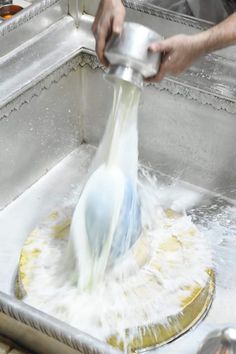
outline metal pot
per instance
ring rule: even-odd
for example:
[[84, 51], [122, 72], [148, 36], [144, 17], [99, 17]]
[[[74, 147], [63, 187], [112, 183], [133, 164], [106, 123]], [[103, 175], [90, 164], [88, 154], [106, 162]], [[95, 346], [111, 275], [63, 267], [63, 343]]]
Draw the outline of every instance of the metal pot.
[[152, 30], [140, 24], [129, 22], [124, 22], [122, 33], [118, 36], [112, 36], [108, 42], [105, 51], [105, 55], [110, 64], [109, 70], [107, 74], [109, 78], [116, 77], [132, 83], [142, 88], [143, 78], [154, 76], [158, 71], [161, 57], [160, 53], [153, 53], [148, 50], [150, 44], [156, 41], [159, 41], [164, 38]]

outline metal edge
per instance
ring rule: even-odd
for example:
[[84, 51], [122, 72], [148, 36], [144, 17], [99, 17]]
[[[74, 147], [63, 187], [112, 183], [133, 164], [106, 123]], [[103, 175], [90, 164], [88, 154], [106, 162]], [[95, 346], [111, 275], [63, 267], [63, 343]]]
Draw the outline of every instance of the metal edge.
[[23, 10], [13, 17], [0, 25], [0, 37], [4, 37], [5, 36], [9, 33], [17, 29], [40, 14], [44, 11], [56, 4], [62, 1], [60, 0], [38, 0], [31, 5], [23, 9]]
[[[9, 117], [12, 112], [17, 111], [25, 104], [29, 104], [33, 97], [40, 95], [42, 91], [49, 88], [53, 83], [57, 83], [61, 78], [69, 75], [69, 73], [87, 65], [94, 70], [98, 68], [102, 69], [104, 72], [105, 68], [98, 62], [94, 52], [85, 48], [80, 48], [77, 54], [57, 67], [50, 73], [43, 77], [38, 78], [34, 83], [33, 87], [25, 88], [14, 98], [9, 102], [3, 105], [0, 109], [0, 121], [5, 118]], [[232, 114], [236, 113], [236, 99], [229, 98], [200, 88], [192, 86], [188, 82], [183, 83], [180, 79], [165, 78], [161, 83], [153, 83], [145, 84], [145, 86], [152, 86], [159, 91], [165, 91], [172, 95], [179, 95], [187, 99], [192, 100], [204, 105], [209, 105], [218, 110], [223, 110]]]
[[[21, 350], [20, 354], [27, 354], [31, 353], [46, 354], [84, 354], [79, 351], [70, 347], [47, 335], [40, 332], [35, 329], [24, 324], [0, 312], [0, 332], [3, 337], [13, 342], [15, 346], [19, 347]], [[18, 354], [20, 353], [17, 351]]]
[[[15, 279], [15, 283], [14, 292], [16, 297], [21, 300], [27, 295], [27, 284], [29, 280], [26, 273], [25, 268], [29, 259], [36, 258], [41, 254], [33, 251], [29, 253], [27, 250], [27, 245], [32, 243], [37, 236], [38, 228], [36, 228], [31, 231], [26, 240], [21, 250], [20, 256], [18, 264], [18, 267]], [[56, 226], [57, 234], [62, 233], [69, 228], [73, 214], [73, 211], [68, 208], [69, 212], [67, 217], [60, 223]], [[58, 216], [57, 211], [51, 213], [48, 218], [52, 220]]]
[[37, 330], [44, 334], [57, 340], [70, 347], [83, 353], [94, 354], [115, 354], [122, 353], [118, 350], [113, 348], [107, 344], [100, 341], [83, 332], [78, 330], [73, 327], [46, 314], [6, 294], [0, 292], [0, 312], [17, 321]]
[[123, 2], [126, 7], [137, 11], [155, 16], [169, 21], [174, 22], [188, 26], [193, 28], [202, 30], [210, 28], [213, 24], [212, 22], [195, 18], [190, 16], [179, 13], [160, 7], [145, 0], [124, 0]]
[[84, 9], [84, 1], [86, 0], [68, 0], [68, 9], [69, 13], [74, 19], [76, 27], [78, 27], [80, 22], [81, 16], [83, 15]]
[[[208, 313], [211, 308], [215, 295], [215, 271], [210, 269], [209, 274], [209, 282], [207, 286], [203, 290], [202, 288], [202, 292], [206, 292], [207, 295], [205, 299], [205, 303], [203, 307], [202, 306], [202, 310], [199, 314], [198, 317], [195, 318], [194, 322], [190, 324], [180, 333], [171, 339], [161, 344], [162, 347], [163, 346], [174, 341], [175, 339], [179, 338], [188, 332], [193, 330], [198, 326], [200, 322], [204, 320]], [[199, 294], [200, 297], [203, 294]], [[147, 353], [147, 350], [143, 351]], [[154, 348], [159, 347], [161, 346], [158, 346]], [[137, 354], [141, 354], [143, 353], [139, 353]], [[148, 351], [150, 350], [149, 348]]]
[[[97, 339], [61, 321], [14, 298], [0, 292], [0, 312], [24, 324], [29, 326], [54, 339], [70, 347], [83, 353], [94, 354], [116, 354], [121, 353], [120, 350], [113, 348], [108, 344]], [[24, 267], [25, 262], [24, 247], [23, 248], [20, 257], [18, 270], [16, 275], [15, 284], [15, 294], [20, 300], [27, 294], [23, 284], [24, 282], [23, 278], [25, 278]], [[60, 226], [59, 224], [58, 233], [63, 232], [64, 229], [67, 228], [71, 221], [71, 218], [66, 218]], [[29, 240], [35, 237], [35, 229], [29, 234]], [[53, 213], [48, 216], [53, 218]]]
[[29, 49], [32, 44], [40, 41], [40, 39], [49, 34], [49, 28], [54, 26], [63, 19], [68, 17], [68, 0], [54, 0], [50, 2], [52, 0], [42, 0], [42, 3], [38, 1], [34, 4], [25, 8], [10, 19], [0, 25], [0, 65], [3, 65], [12, 59], [17, 62], [19, 56], [25, 55], [23, 54], [25, 49]]
[[179, 95], [186, 98], [197, 102], [203, 105], [208, 105], [212, 107], [217, 110], [222, 110], [232, 114], [236, 113], [236, 98], [226, 97], [213, 91], [207, 90], [207, 88], [197, 86], [192, 86], [190, 82], [182, 82], [181, 79], [175, 79], [170, 77], [166, 77], [161, 83], [150, 83], [146, 86], [152, 86], [156, 89], [160, 91], [166, 91], [173, 95]]
[[[203, 65], [196, 65], [182, 76], [177, 78], [170, 77], [165, 79], [160, 83], [149, 83], [159, 90], [164, 90], [174, 95], [178, 94], [202, 104], [208, 104], [218, 110], [224, 110], [230, 113], [236, 113], [236, 94], [226, 82], [220, 83], [224, 90], [221, 92], [217, 87], [217, 82], [209, 86], [210, 78], [208, 81], [202, 77], [206, 77], [206, 68], [204, 71], [204, 62], [205, 66], [222, 64], [219, 68], [231, 68], [234, 63], [223, 59], [219, 56], [213, 54], [203, 61]], [[49, 81], [50, 73], [53, 73], [61, 66], [65, 68], [70, 60], [74, 60], [75, 55], [86, 53], [86, 48], [80, 47], [76, 52], [70, 53], [62, 60], [50, 68], [50, 72], [46, 72], [35, 79], [26, 85], [22, 85], [21, 92], [16, 92], [8, 98], [10, 99], [3, 103], [0, 109], [0, 119], [8, 116], [12, 111], [17, 110], [25, 103], [28, 103], [34, 95], [38, 96], [43, 88], [39, 90], [35, 87], [38, 82], [41, 81], [40, 87], [43, 87], [43, 80]], [[144, 12], [173, 21], [180, 21], [186, 25], [195, 26], [197, 29], [203, 21], [190, 18], [186, 19], [182, 15], [176, 14], [149, 4], [145, 4], [144, 0], [139, 1], [131, 0], [125, 0], [125, 5], [138, 11]], [[67, 0], [38, 0], [37, 2], [17, 15], [15, 19], [10, 19], [7, 23], [0, 26], [0, 34], [13, 30], [58, 2]], [[95, 60], [90, 57], [87, 62], [92, 68], [101, 67], [98, 62], [94, 65]], [[196, 73], [201, 71], [201, 75], [196, 77]], [[82, 0], [78, 1], [81, 7]]]
[[[180, 313], [167, 319], [166, 323], [154, 325], [140, 330], [143, 330], [142, 341], [136, 337], [130, 345], [130, 349], [131, 353], [138, 354], [149, 352], [151, 350], [159, 348], [175, 340], [194, 328], [201, 322], [207, 314], [212, 304], [215, 291], [215, 275], [213, 270], [208, 271], [209, 276], [209, 280], [207, 284], [204, 288], [200, 288], [195, 295], [193, 295], [191, 300], [183, 309]], [[123, 343], [117, 343], [115, 337], [111, 337], [108, 343], [117, 347], [122, 350], [123, 348]], [[154, 332], [160, 334], [158, 339], [153, 336]]]
[[[181, 312], [167, 318], [165, 322], [145, 327], [141, 327], [137, 330], [141, 333], [139, 337], [133, 339], [129, 346], [130, 353], [144, 353], [164, 345], [178, 338], [198, 324], [202, 320], [209, 310], [212, 303], [215, 290], [215, 274], [213, 269], [207, 269], [208, 279], [204, 287], [196, 286], [188, 297], [182, 299], [182, 307]], [[27, 264], [28, 260], [39, 256], [40, 253], [31, 250], [30, 253], [27, 249], [29, 244], [31, 245], [37, 234], [38, 230], [40, 230], [40, 225], [38, 229], [34, 229], [29, 235], [26, 242], [21, 251], [18, 270], [15, 285], [15, 295], [21, 299], [27, 294], [27, 284], [29, 280], [26, 273], [25, 267]], [[59, 234], [69, 227], [71, 219], [71, 210], [70, 210], [57, 226], [56, 232]], [[115, 334], [106, 340], [108, 344], [123, 351], [124, 349], [124, 343], [119, 341]], [[49, 222], [59, 217], [57, 212], [52, 212], [48, 217]], [[128, 336], [131, 329], [126, 329], [125, 332]]]
[[92, 68], [95, 69], [97, 64], [96, 58], [93, 54], [93, 59], [88, 61], [87, 52], [82, 48], [78, 50], [77, 56], [73, 55], [73, 57], [68, 59], [64, 62], [53, 68], [53, 70], [46, 74], [44, 77], [40, 76], [31, 81], [27, 86], [23, 86], [21, 91], [17, 92], [15, 97], [14, 97], [8, 102], [4, 103], [2, 107], [0, 107], [0, 121], [5, 118], [9, 117], [12, 112], [17, 111], [25, 104], [30, 103], [33, 98], [40, 96], [41, 92], [48, 89], [52, 84], [59, 82], [61, 78], [68, 76], [70, 72], [75, 71], [80, 67], [82, 67], [87, 64]]
[[33, 4], [25, 8], [16, 15], [7, 21], [1, 24], [0, 29], [0, 36], [3, 37], [7, 35], [8, 33], [13, 31], [17, 29], [24, 24], [40, 14], [44, 11], [57, 3], [61, 1], [62, 0], [38, 0]]

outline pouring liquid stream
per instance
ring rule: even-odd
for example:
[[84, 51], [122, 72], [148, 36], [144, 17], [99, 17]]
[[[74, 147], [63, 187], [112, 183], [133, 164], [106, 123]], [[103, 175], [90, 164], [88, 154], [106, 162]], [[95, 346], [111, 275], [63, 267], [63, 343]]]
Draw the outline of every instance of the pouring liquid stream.
[[[186, 214], [169, 209], [175, 206], [176, 202], [172, 204], [169, 199], [171, 191], [170, 186], [163, 190], [150, 171], [141, 169], [138, 180], [137, 174], [138, 160], [137, 112], [140, 93], [138, 88], [119, 80], [115, 84], [113, 105], [102, 141], [93, 160], [74, 213], [69, 234], [69, 247], [67, 251], [68, 267], [62, 262], [68, 243], [62, 240], [61, 245], [52, 238], [51, 243], [45, 247], [45, 231], [42, 231], [42, 237], [36, 237], [38, 244], [33, 246], [38, 250], [43, 247], [37, 268], [30, 266], [30, 271], [36, 269], [37, 276], [31, 277], [32, 283], [26, 302], [44, 311], [101, 340], [110, 341], [113, 337], [124, 344], [124, 350], [129, 353], [130, 343], [138, 338], [142, 342], [144, 330], [150, 329], [150, 343], [156, 343], [156, 331], [152, 324], [164, 324], [169, 334], [169, 317], [174, 316], [177, 320], [183, 312], [183, 299], [189, 300], [190, 292], [186, 288], [195, 290], [196, 286], [204, 289], [209, 279], [206, 269], [212, 269], [211, 253], [204, 237], [198, 231]], [[54, 226], [50, 224], [46, 231], [55, 233]], [[181, 201], [184, 191], [180, 191]], [[65, 217], [62, 223], [64, 231]]]
[[135, 86], [122, 80], [115, 80], [114, 85], [114, 91], [113, 104], [104, 136], [93, 161], [85, 184], [73, 216], [70, 233], [69, 252], [69, 258], [74, 260], [76, 272], [75, 278], [80, 291], [91, 290], [104, 278], [106, 270], [124, 256], [137, 239], [141, 230], [141, 221], [139, 200], [137, 190], [138, 150], [137, 118], [140, 90]]

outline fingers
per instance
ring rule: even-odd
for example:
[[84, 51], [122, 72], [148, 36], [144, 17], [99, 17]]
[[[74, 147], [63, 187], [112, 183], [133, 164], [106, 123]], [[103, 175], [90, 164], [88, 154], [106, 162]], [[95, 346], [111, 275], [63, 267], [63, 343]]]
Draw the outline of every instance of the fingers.
[[199, 55], [199, 50], [194, 41], [193, 37], [185, 35], [177, 35], [175, 36], [160, 42], [155, 42], [150, 45], [149, 50], [153, 52], [162, 52], [162, 59], [159, 71], [157, 75], [151, 78], [148, 78], [147, 82], [151, 82], [155, 81], [158, 82], [162, 80], [166, 74], [170, 74], [175, 76], [179, 75], [185, 71]]
[[146, 81], [149, 82], [160, 82], [168, 72], [168, 67], [169, 63], [168, 63], [170, 56], [171, 50], [172, 52], [172, 47], [171, 43], [168, 39], [161, 41], [152, 43], [149, 47], [148, 49], [152, 52], [154, 53], [159, 52], [163, 53], [162, 58], [161, 64], [160, 65], [159, 72], [153, 77], [147, 78]]
[[96, 34], [99, 20], [101, 16], [102, 10], [101, 5], [101, 1], [100, 3], [95, 17], [92, 27], [92, 31], [95, 37], [96, 37]]
[[167, 72], [166, 68], [162, 66], [161, 67], [157, 75], [154, 77], [154, 81], [158, 82], [162, 81], [165, 76], [166, 76]]
[[156, 76], [150, 77], [145, 79], [146, 82], [158, 82], [162, 81], [165, 76], [166, 76], [167, 72], [166, 67], [162, 65], [161, 64], [159, 71]]
[[100, 61], [104, 66], [108, 66], [108, 62], [104, 55], [105, 45], [106, 45], [106, 41], [108, 30], [102, 29], [104, 30], [97, 31], [96, 34], [97, 39], [96, 42], [96, 52], [98, 57]]
[[106, 20], [107, 21], [102, 24], [98, 24], [95, 28], [96, 28], [95, 36], [96, 40], [96, 50], [98, 57], [100, 61], [103, 65], [108, 66], [109, 64], [107, 60], [104, 55], [104, 52], [107, 41], [111, 34], [119, 35], [121, 33], [125, 16], [125, 10], [121, 9], [118, 14], [114, 17], [112, 21]]
[[119, 35], [121, 33], [125, 16], [125, 9], [123, 8], [121, 8], [118, 14], [114, 16], [112, 26], [112, 34], [117, 35]]
[[96, 52], [98, 57], [100, 61], [103, 65], [108, 66], [108, 62], [104, 55], [104, 52], [107, 40], [111, 34], [119, 35], [121, 33], [125, 15], [125, 11], [118, 16], [114, 17], [113, 21], [112, 22], [105, 18], [103, 22], [98, 22], [95, 20], [92, 27], [92, 30], [94, 34], [96, 41]]
[[165, 54], [162, 58], [162, 59], [158, 73], [154, 76], [146, 79], [147, 82], [160, 82], [166, 75], [166, 74], [170, 73], [171, 62], [172, 58], [170, 54]]
[[111, 34], [119, 35], [121, 33], [125, 16], [125, 8], [121, 1], [122, 0], [109, 1], [111, 0], [101, 0], [99, 6], [92, 28], [96, 41], [96, 50], [98, 58], [103, 65], [108, 66], [108, 62], [104, 55], [105, 46], [108, 39]]
[[97, 22], [96, 17], [95, 19], [92, 26], [92, 31], [95, 37], [97, 30]]
[[170, 51], [172, 47], [170, 43], [169, 44], [169, 40], [162, 40], [164, 41], [155, 42], [150, 45], [148, 49], [152, 52], [166, 52]]

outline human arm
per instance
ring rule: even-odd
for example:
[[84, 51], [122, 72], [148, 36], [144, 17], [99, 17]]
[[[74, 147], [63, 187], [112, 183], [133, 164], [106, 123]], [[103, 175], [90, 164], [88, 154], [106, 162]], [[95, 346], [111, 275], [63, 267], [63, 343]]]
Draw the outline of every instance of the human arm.
[[104, 55], [104, 51], [107, 40], [111, 34], [119, 35], [122, 30], [122, 28], [125, 16], [125, 8], [121, 0], [101, 0], [98, 8], [92, 28], [96, 41], [96, 51], [99, 59], [102, 64], [106, 66], [109, 65]]
[[147, 81], [161, 81], [166, 74], [178, 75], [184, 71], [196, 60], [201, 56], [218, 49], [220, 49], [236, 43], [236, 13], [234, 13], [225, 20], [209, 29], [200, 33], [193, 35], [176, 35], [160, 42], [152, 43], [148, 50], [155, 52], [162, 52], [162, 60], [158, 74], [152, 78], [148, 78]]

